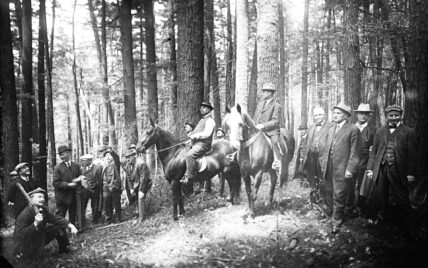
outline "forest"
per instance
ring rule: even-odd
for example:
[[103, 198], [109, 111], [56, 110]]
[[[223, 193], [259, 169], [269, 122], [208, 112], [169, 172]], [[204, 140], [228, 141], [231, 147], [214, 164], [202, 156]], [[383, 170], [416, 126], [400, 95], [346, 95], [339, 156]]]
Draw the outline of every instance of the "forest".
[[[228, 109], [238, 104], [252, 116], [260, 100], [262, 84], [273, 83], [277, 89], [275, 96], [283, 109], [281, 127], [288, 129], [299, 143], [302, 130], [313, 124], [312, 109], [317, 106], [324, 107], [328, 121], [332, 120], [333, 107], [343, 101], [355, 111], [360, 103], [368, 103], [374, 112], [369, 123], [377, 127], [386, 125], [385, 108], [396, 103], [403, 108], [403, 123], [415, 129], [418, 149], [415, 153], [418, 161], [416, 178], [420, 191], [427, 191], [428, 156], [428, 1], [411, 0], [99, 0], [49, 1], [41, 0], [2, 0], [0, 6], [0, 52], [1, 130], [0, 149], [2, 198], [9, 182], [9, 174], [19, 162], [31, 163], [32, 174], [48, 192], [52, 190], [52, 171], [59, 161], [57, 150], [59, 145], [71, 146], [73, 160], [79, 163], [81, 154], [97, 154], [99, 147], [109, 145], [122, 157], [130, 144], [137, 144], [145, 126], [152, 119], [180, 140], [186, 139], [185, 122], [197, 123], [201, 115], [199, 109], [201, 101], [208, 101], [214, 106], [213, 115], [218, 128]], [[323, 252], [312, 257], [306, 237], [315, 227], [308, 223], [304, 231], [299, 231], [300, 251], [293, 251], [293, 245], [280, 244], [280, 238], [268, 238], [264, 250], [255, 246], [258, 242], [247, 242], [254, 246], [247, 249], [233, 246], [237, 239], [206, 248], [213, 256], [204, 258], [205, 251], [189, 252], [182, 254], [197, 254], [171, 262], [174, 257], [158, 257], [157, 262], [145, 262], [146, 255], [124, 260], [126, 246], [132, 247], [135, 252], [144, 247], [137, 238], [129, 243], [125, 237], [132, 236], [132, 228], [118, 231], [111, 237], [123, 244], [121, 256], [114, 256], [114, 250], [92, 252], [84, 261], [77, 254], [72, 257], [88, 267], [100, 265], [138, 264], [191, 267], [207, 266], [246, 267], [289, 265], [293, 267], [374, 266], [381, 267], [391, 265], [389, 258], [402, 248], [415, 249], [405, 244], [393, 245], [395, 240], [382, 241], [372, 238], [379, 257], [357, 241], [358, 248], [326, 244]], [[293, 199], [296, 195], [307, 194], [304, 189], [297, 190], [290, 186], [288, 205], [259, 211], [263, 215], [279, 213], [289, 219], [288, 209], [307, 211], [304, 198]], [[202, 220], [197, 218], [197, 211], [209, 211], [226, 205], [213, 197], [206, 196], [207, 201], [204, 205], [191, 200], [191, 218], [186, 222], [199, 221], [193, 230], [202, 236], [197, 228], [210, 221], [204, 213]], [[145, 158], [154, 177], [163, 177], [153, 148], [149, 148]], [[158, 214], [167, 206], [153, 197], [151, 215]], [[155, 223], [148, 220], [149, 229], [136, 231], [136, 237], [153, 235]], [[156, 184], [161, 190], [154, 197], [169, 195], [166, 183], [161, 178]], [[171, 219], [157, 215], [153, 221], [163, 222], [160, 231], [165, 232]], [[83, 245], [99, 233], [91, 233], [76, 240]], [[2, 214], [2, 226], [11, 226], [11, 220]], [[225, 256], [222, 247], [229, 248], [235, 255]], [[293, 176], [295, 157], [290, 166], [290, 181]], [[59, 259], [53, 256], [45, 264], [50, 265]], [[267, 249], [288, 252], [276, 255]], [[287, 229], [290, 238], [295, 229]], [[349, 232], [340, 242], [348, 241]], [[51, 193], [48, 203], [54, 203]], [[71, 265], [62, 259], [61, 265]], [[309, 216], [316, 223], [317, 216]], [[328, 237], [320, 233], [321, 240]], [[257, 265], [257, 255], [262, 261]], [[153, 245], [151, 250], [160, 250]]]

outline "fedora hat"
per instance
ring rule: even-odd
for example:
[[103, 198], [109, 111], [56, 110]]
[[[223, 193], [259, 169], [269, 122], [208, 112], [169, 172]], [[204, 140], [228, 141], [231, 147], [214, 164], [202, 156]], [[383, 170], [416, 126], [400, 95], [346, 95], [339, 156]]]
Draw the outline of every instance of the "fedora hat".
[[34, 190], [29, 192], [28, 195], [31, 196], [37, 193], [41, 193], [46, 194], [46, 191], [43, 189], [39, 187]]
[[67, 151], [71, 151], [70, 147], [69, 149], [68, 146], [64, 145], [60, 145], [62, 146], [59, 146], [57, 152], [58, 150], [58, 154], [62, 154], [60, 153]]
[[212, 111], [214, 108], [209, 101], [203, 101], [201, 104], [201, 106], [207, 107], [211, 109]]
[[262, 87], [262, 90], [271, 91], [275, 91], [277, 90], [274, 84], [272, 83], [264, 83]]
[[18, 163], [20, 164], [16, 165], [15, 170], [16, 172], [20, 172], [18, 171], [25, 166], [29, 166], [30, 165], [26, 162], [21, 162], [23, 163]]
[[373, 111], [374, 110], [370, 110], [370, 105], [368, 104], [361, 103], [358, 107], [358, 109], [356, 110], [354, 110], [354, 112], [365, 113], [372, 113]]
[[93, 159], [93, 156], [90, 154], [85, 154], [80, 157], [82, 161], [83, 160], [86, 160]]
[[337, 109], [339, 109], [343, 111], [349, 115], [350, 116], [352, 115], [352, 111], [351, 107], [342, 102], [341, 102], [336, 106], [332, 108]]
[[392, 105], [388, 106], [385, 110], [385, 113], [388, 113], [392, 111], [396, 111], [402, 113], [403, 111], [401, 107], [397, 105]]

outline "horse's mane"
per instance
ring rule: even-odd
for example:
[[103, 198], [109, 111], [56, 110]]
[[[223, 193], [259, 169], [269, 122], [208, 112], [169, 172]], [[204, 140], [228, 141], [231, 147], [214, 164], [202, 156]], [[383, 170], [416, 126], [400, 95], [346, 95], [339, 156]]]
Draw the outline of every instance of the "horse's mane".
[[160, 136], [166, 138], [172, 142], [174, 144], [180, 143], [179, 142], [179, 140], [171, 133], [162, 127], [158, 125], [157, 126], [159, 133]]

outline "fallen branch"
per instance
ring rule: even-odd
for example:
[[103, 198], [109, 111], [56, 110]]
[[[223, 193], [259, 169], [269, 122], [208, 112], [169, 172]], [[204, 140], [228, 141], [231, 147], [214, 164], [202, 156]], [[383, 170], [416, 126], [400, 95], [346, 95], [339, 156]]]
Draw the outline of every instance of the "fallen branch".
[[128, 222], [125, 222], [127, 221], [115, 224], [108, 225], [96, 228], [93, 230], [100, 230], [108, 228], [117, 226], [121, 225]]

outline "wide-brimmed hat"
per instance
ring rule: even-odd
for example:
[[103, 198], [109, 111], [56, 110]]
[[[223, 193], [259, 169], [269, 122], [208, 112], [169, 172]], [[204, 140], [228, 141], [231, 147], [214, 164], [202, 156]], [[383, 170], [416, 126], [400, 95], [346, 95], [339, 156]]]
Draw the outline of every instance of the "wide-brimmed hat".
[[403, 111], [401, 107], [397, 105], [392, 105], [388, 106], [385, 110], [385, 113], [388, 113], [392, 111], [396, 111], [402, 113]]
[[352, 114], [352, 110], [350, 106], [345, 104], [346, 103], [341, 102], [336, 106], [332, 108], [337, 109], [339, 109], [343, 111], [349, 115], [350, 117]]
[[265, 83], [263, 84], [261, 89], [267, 91], [275, 91], [277, 90], [274, 84], [272, 83]]
[[59, 155], [60, 154], [63, 152], [67, 151], [71, 151], [71, 150], [68, 146], [64, 145], [60, 145], [62, 146], [59, 146], [57, 150]]
[[127, 157], [134, 155], [138, 154], [137, 153], [136, 150], [131, 150], [133, 149], [129, 150], [126, 151], [124, 156]]
[[201, 104], [201, 106], [207, 107], [211, 109], [212, 111], [214, 108], [209, 101], [203, 101]]
[[34, 190], [29, 192], [28, 194], [29, 196], [33, 195], [37, 193], [41, 193], [46, 194], [46, 191], [43, 189], [39, 187]]
[[80, 159], [82, 160], [86, 160], [93, 159], [93, 155], [89, 154], [85, 154], [81, 156]]
[[361, 113], [371, 113], [374, 111], [370, 109], [370, 105], [368, 104], [361, 103], [358, 107], [358, 109], [356, 110], [354, 110], [354, 112]]
[[16, 172], [20, 172], [18, 171], [25, 166], [29, 166], [30, 165], [26, 162], [21, 162], [23, 163], [18, 163], [20, 164], [16, 165], [15, 170]]

